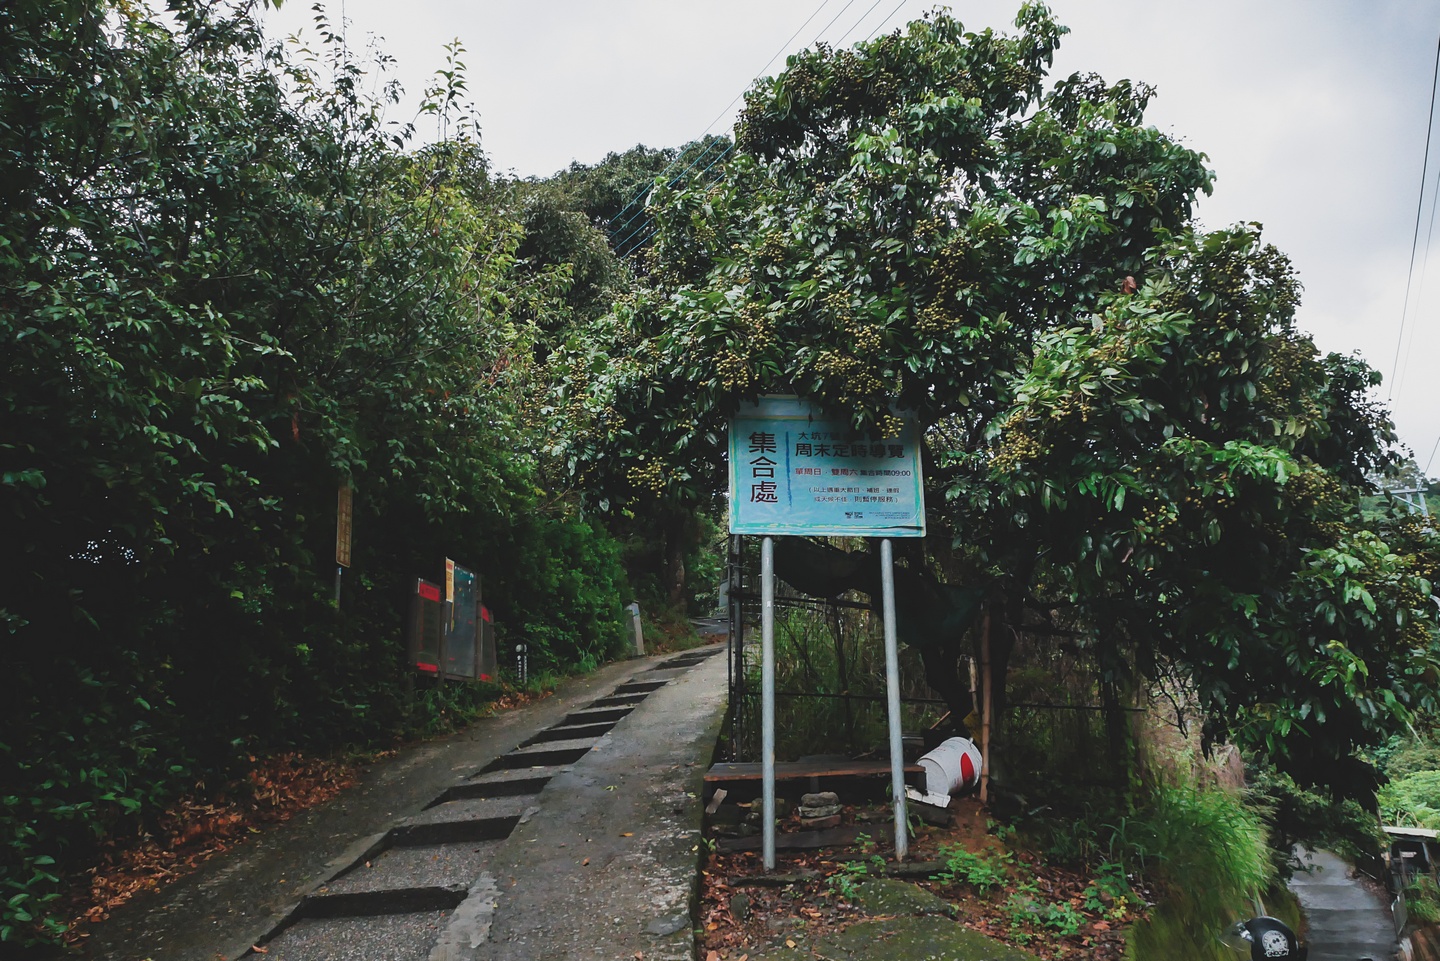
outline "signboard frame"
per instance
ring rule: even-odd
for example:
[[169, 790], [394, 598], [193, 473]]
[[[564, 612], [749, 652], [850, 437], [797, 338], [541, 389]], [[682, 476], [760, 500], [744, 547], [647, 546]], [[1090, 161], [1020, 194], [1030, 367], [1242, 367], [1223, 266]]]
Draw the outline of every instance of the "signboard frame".
[[417, 578], [411, 600], [410, 661], [415, 671], [431, 674], [439, 674], [443, 657], [444, 617], [440, 586], [421, 578]]
[[925, 511], [919, 428], [914, 416], [899, 412], [903, 425], [899, 436], [875, 438], [856, 430], [844, 419], [825, 415], [811, 403], [792, 396], [762, 396], [757, 403], [742, 407], [731, 422], [729, 442], [729, 532], [736, 534], [814, 536], [925, 537]]
[[478, 573], [447, 559], [446, 573], [447, 589], [450, 593], [449, 617], [444, 639], [444, 666], [448, 677], [463, 680], [475, 680], [479, 673], [479, 656], [478, 645], [481, 639], [480, 620], [480, 581]]
[[896, 412], [902, 423], [899, 436], [872, 438], [854, 430], [847, 420], [826, 416], [812, 404], [797, 397], [771, 395], [741, 408], [729, 424], [729, 532], [761, 536], [762, 862], [767, 871], [776, 868], [775, 810], [775, 757], [774, 536], [838, 536], [879, 538], [885, 644], [886, 692], [895, 834], [895, 858], [903, 861], [908, 851], [908, 819], [904, 783], [892, 538], [926, 536], [919, 427], [913, 414]]

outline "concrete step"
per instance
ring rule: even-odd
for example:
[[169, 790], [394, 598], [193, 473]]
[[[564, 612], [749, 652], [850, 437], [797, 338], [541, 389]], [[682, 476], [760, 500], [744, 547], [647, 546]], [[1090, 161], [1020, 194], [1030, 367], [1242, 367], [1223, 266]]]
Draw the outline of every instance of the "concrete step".
[[434, 806], [400, 822], [387, 836], [391, 846], [416, 846], [496, 840], [508, 837], [526, 809], [532, 806], [533, 799], [530, 795], [450, 801]]
[[502, 841], [487, 841], [418, 846], [392, 847], [366, 862], [362, 862], [319, 889], [317, 895], [327, 896], [366, 893], [387, 892], [418, 888], [452, 888], [467, 889], [483, 871]]
[[449, 788], [439, 796], [427, 807], [448, 801], [474, 798], [499, 797], [538, 794], [553, 776], [552, 772], [527, 768], [497, 770], [474, 775], [463, 782]]
[[593, 739], [549, 742], [520, 748], [496, 759], [479, 772], [485, 774], [493, 771], [569, 765], [583, 758], [593, 747]]
[[358, 959], [382, 959], [386, 961], [427, 961], [452, 913], [448, 910], [423, 911], [348, 918], [305, 918], [297, 921], [266, 942], [264, 954], [249, 953], [244, 957], [269, 961], [354, 961]]
[[1295, 874], [1289, 885], [1306, 915], [1308, 954], [1310, 961], [1354, 961], [1368, 956], [1380, 961], [1391, 961], [1396, 953], [1393, 923], [1387, 904], [1370, 888], [1350, 876], [1350, 866], [1328, 851], [1304, 852], [1304, 861], [1312, 866], [1312, 871]]
[[612, 707], [584, 710], [568, 713], [561, 723], [568, 725], [577, 725], [608, 722], [616, 722], [623, 718], [633, 711], [633, 707], [625, 706]]
[[621, 694], [617, 693], [596, 700], [590, 703], [589, 707], [594, 708], [632, 707], [642, 701], [648, 696], [648, 692]]
[[668, 680], [654, 680], [652, 681], [633, 681], [618, 686], [614, 692], [616, 696], [623, 696], [637, 694], [647, 694], [659, 689], [669, 682]]
[[541, 732], [524, 742], [522, 746], [566, 740], [577, 740], [601, 737], [613, 727], [615, 722], [598, 722], [600, 723], [565, 725], [559, 726]]

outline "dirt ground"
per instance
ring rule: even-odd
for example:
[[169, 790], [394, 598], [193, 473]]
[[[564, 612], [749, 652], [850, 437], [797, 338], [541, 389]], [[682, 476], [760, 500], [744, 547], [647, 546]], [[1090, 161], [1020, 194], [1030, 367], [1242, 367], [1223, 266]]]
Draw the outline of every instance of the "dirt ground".
[[[895, 865], [888, 805], [845, 806], [842, 822], [864, 830], [853, 849], [780, 853], [775, 872], [765, 873], [758, 852], [712, 852], [701, 876], [701, 956], [710, 961], [736, 961], [784, 945], [803, 951], [804, 945], [861, 921], [903, 913], [934, 914], [936, 924], [956, 923], [1044, 959], [1089, 959], [1119, 961], [1124, 953], [1123, 927], [1135, 919], [1144, 900], [1099, 890], [1087, 874], [1049, 865], [997, 829], [974, 798], [953, 801], [954, 823], [949, 827], [922, 826], [911, 844], [907, 862]], [[862, 883], [882, 876], [907, 883], [915, 887], [915, 897], [898, 903], [873, 897], [875, 886]], [[956, 871], [952, 860], [957, 849], [979, 856], [981, 885], [967, 881], [963, 862]], [[801, 829], [794, 813], [781, 826], [782, 833]], [[983, 877], [985, 864], [996, 873]]]

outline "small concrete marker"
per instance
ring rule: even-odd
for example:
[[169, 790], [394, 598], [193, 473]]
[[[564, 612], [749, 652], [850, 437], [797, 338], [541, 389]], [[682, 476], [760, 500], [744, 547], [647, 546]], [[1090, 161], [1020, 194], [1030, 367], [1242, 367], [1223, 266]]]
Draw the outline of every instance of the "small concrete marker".
[[647, 933], [660, 937], [665, 937], [682, 931], [690, 922], [690, 916], [684, 912], [650, 921], [646, 926]]

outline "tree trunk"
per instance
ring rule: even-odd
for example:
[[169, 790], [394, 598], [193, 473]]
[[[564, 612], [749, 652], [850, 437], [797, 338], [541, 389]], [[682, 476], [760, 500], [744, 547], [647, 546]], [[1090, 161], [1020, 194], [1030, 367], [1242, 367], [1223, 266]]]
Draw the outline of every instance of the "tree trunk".
[[690, 513], [676, 510], [667, 513], [663, 529], [664, 543], [663, 566], [663, 582], [671, 607], [684, 608], [686, 601], [686, 572], [684, 560], [693, 539], [693, 520]]

